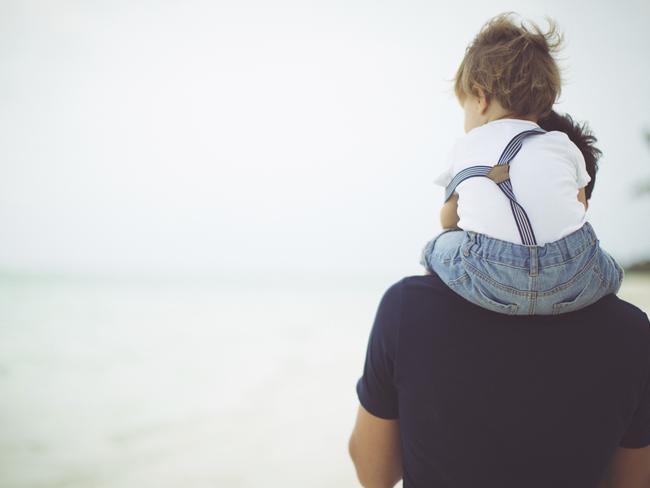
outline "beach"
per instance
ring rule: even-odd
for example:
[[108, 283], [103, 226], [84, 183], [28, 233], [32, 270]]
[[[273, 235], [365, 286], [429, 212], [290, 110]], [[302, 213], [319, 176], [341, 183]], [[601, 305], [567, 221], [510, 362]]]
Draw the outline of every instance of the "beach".
[[[13, 488], [242, 487], [308, 487], [358, 486], [346, 447], [358, 407], [355, 385], [362, 372], [367, 339], [381, 294], [397, 279], [375, 280], [341, 286], [326, 282], [253, 287], [249, 284], [91, 280], [41, 279], [13, 277], [0, 280], [0, 456], [0, 487]], [[620, 296], [648, 312], [650, 308], [650, 274], [627, 274]]]

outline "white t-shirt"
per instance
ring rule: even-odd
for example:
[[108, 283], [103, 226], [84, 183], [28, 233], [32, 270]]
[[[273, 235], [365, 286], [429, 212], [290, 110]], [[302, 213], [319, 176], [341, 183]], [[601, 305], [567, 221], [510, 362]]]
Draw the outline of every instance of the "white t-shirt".
[[[578, 190], [586, 186], [590, 180], [583, 155], [565, 133], [558, 131], [550, 131], [545, 134], [526, 136], [519, 151], [512, 161], [510, 167], [510, 178], [515, 196], [528, 215], [539, 246], [555, 241], [582, 227], [586, 220], [585, 206], [577, 199]], [[458, 227], [502, 240], [520, 244], [521, 240], [508, 199], [493, 181], [484, 177], [475, 177], [464, 181], [455, 189], [458, 194]], [[434, 182], [445, 187], [458, 172], [468, 167], [478, 165], [495, 165], [509, 141], [519, 132], [540, 126], [534, 122], [516, 119], [498, 119], [473, 129], [457, 140], [448, 156], [447, 168]]]

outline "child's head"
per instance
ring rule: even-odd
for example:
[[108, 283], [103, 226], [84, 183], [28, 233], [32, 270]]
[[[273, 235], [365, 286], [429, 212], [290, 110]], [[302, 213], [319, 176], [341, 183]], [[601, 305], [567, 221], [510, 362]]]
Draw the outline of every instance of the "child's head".
[[454, 84], [455, 93], [466, 114], [466, 131], [496, 118], [523, 118], [535, 121], [548, 115], [561, 92], [560, 70], [552, 54], [561, 46], [562, 38], [553, 21], [549, 19], [549, 32], [543, 33], [535, 23], [530, 23], [532, 28], [526, 27], [523, 22], [515, 23], [511, 18], [513, 13], [503, 13], [489, 20], [466, 49], [465, 55], [455, 75]]

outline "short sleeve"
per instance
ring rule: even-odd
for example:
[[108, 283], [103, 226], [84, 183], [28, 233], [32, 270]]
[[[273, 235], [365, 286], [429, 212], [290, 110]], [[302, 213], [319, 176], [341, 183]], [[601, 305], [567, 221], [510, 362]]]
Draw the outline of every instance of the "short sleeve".
[[[639, 403], [636, 409], [631, 422], [625, 434], [619, 444], [623, 448], [641, 448], [650, 445], [650, 372], [649, 370], [644, 390], [641, 394]], [[650, 361], [650, 346], [648, 353]]]
[[450, 183], [453, 177], [453, 165], [449, 163], [447, 167], [444, 171], [437, 175], [434, 181], [435, 184], [440, 186], [445, 187]]
[[578, 147], [572, 141], [568, 140], [568, 142], [573, 158], [576, 170], [576, 176], [578, 188], [582, 188], [586, 187], [591, 180], [586, 168], [586, 164], [584, 156]]
[[362, 406], [374, 416], [386, 419], [398, 419], [398, 398], [395, 377], [396, 358], [401, 311], [401, 281], [388, 289], [384, 294], [380, 302], [370, 334], [366, 352], [363, 374], [357, 382], [356, 389], [359, 400]]
[[444, 170], [435, 177], [434, 182], [435, 184], [440, 186], [445, 187], [450, 183], [454, 175], [454, 165], [456, 150], [456, 148], [459, 142], [457, 141], [452, 148], [448, 153], [445, 159], [444, 166]]

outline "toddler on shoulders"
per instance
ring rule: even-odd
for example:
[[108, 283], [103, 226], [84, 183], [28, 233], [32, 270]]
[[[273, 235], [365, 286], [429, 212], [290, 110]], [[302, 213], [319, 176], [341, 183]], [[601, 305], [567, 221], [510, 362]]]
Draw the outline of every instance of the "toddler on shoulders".
[[421, 262], [429, 272], [434, 272], [457, 293], [473, 303], [497, 312], [517, 315], [566, 313], [582, 308], [619, 289], [623, 275], [622, 267], [600, 247], [594, 231], [586, 218], [586, 210], [595, 179], [599, 150], [592, 145], [595, 139], [586, 128], [575, 124], [569, 116], [561, 116], [552, 110], [561, 88], [560, 72], [551, 52], [561, 44], [553, 23], [549, 33], [544, 34], [533, 23], [533, 31], [514, 23], [510, 14], [502, 14], [488, 21], [467, 49], [455, 78], [455, 93], [465, 113], [465, 134], [452, 148], [446, 170], [435, 181], [447, 189], [441, 215], [442, 232], [423, 248]]

